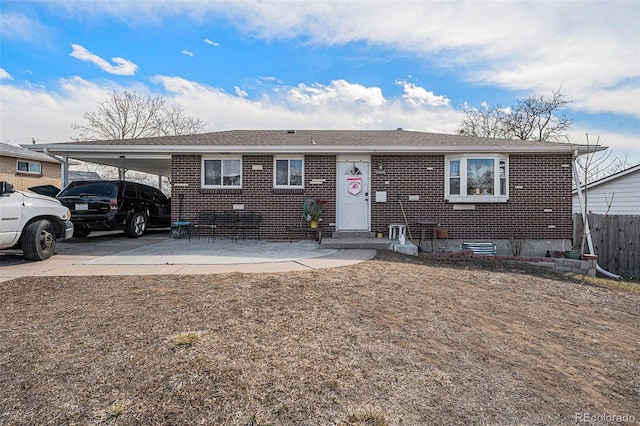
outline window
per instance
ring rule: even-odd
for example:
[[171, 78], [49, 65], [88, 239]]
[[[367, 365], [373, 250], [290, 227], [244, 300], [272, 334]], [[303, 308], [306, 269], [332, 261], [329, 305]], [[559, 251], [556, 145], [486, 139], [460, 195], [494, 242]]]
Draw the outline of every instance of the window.
[[508, 198], [508, 158], [503, 156], [477, 156], [464, 155], [460, 156], [446, 156], [446, 170], [445, 199], [454, 202], [506, 202]]
[[137, 187], [137, 185], [129, 183], [126, 183], [123, 190], [123, 196], [127, 198], [138, 198]]
[[304, 163], [302, 158], [274, 158], [274, 188], [302, 188], [304, 180]]
[[241, 158], [203, 158], [202, 163], [202, 188], [241, 188], [241, 182], [242, 162]]
[[33, 162], [18, 160], [17, 163], [17, 172], [21, 173], [36, 174], [41, 174], [41, 162]]

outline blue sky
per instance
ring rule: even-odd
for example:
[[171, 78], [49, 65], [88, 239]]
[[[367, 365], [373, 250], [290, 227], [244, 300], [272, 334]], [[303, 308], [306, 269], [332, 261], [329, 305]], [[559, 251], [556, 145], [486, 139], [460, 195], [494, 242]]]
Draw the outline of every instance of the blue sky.
[[77, 135], [69, 125], [83, 122], [82, 113], [93, 110], [109, 91], [133, 90], [153, 96], [160, 95], [208, 123], [205, 130], [252, 129], [412, 129], [452, 134], [462, 117], [461, 109], [465, 103], [478, 108], [482, 103], [512, 105], [519, 98], [560, 88], [572, 103], [564, 113], [574, 120], [571, 142], [586, 143], [585, 134], [611, 148], [614, 156], [640, 163], [640, 1], [632, 1], [402, 2], [335, 1], [301, 2], [238, 1], [14, 1], [0, 0], [0, 141], [12, 144], [64, 142]]

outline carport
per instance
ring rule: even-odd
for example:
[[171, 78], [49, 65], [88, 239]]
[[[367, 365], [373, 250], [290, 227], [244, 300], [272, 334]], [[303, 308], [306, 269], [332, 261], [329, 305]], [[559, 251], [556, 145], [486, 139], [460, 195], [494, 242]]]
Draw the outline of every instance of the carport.
[[171, 154], [168, 149], [157, 146], [150, 146], [123, 144], [119, 144], [115, 141], [110, 141], [109, 145], [101, 141], [91, 141], [87, 142], [23, 145], [24, 148], [54, 156], [62, 161], [62, 187], [66, 186], [69, 182], [69, 168], [71, 160], [76, 160], [115, 167], [120, 170], [120, 176], [123, 180], [126, 170], [134, 170], [156, 175], [160, 178], [164, 177], [171, 178]]

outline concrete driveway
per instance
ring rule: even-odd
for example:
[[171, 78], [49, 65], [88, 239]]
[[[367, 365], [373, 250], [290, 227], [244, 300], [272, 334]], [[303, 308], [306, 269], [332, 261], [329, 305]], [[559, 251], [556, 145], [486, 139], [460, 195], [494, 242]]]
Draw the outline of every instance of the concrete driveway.
[[217, 239], [212, 243], [205, 238], [179, 239], [170, 238], [167, 231], [149, 231], [142, 238], [132, 239], [125, 237], [122, 232], [96, 232], [85, 238], [76, 238], [58, 243], [57, 253], [50, 259], [39, 262], [24, 261], [19, 251], [0, 253], [0, 282], [24, 276], [136, 275], [189, 274], [205, 274], [235, 272], [284, 272], [344, 266], [364, 261], [375, 256], [375, 250], [335, 249], [322, 249], [311, 239], [291, 243], [287, 241], [249, 240], [234, 242], [227, 239]]

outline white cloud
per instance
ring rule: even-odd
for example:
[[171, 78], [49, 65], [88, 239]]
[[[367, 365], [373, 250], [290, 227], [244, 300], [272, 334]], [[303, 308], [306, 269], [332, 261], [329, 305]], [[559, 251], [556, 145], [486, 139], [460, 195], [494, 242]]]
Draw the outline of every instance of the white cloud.
[[93, 84], [77, 77], [60, 80], [56, 90], [29, 86], [25, 88], [12, 84], [1, 84], [0, 89], [0, 141], [18, 144], [28, 143], [32, 138], [36, 138], [42, 143], [65, 142], [71, 140], [75, 133], [70, 127], [73, 122], [80, 123], [83, 119], [84, 112], [94, 110], [97, 104], [106, 98], [110, 90], [120, 89], [115, 84], [99, 85]]
[[[0, 141], [14, 143], [28, 143], [33, 137], [44, 143], [70, 141], [75, 134], [70, 127], [71, 123], [83, 123], [83, 112], [94, 110], [99, 102], [105, 99], [111, 90], [133, 90], [153, 96], [164, 96], [168, 102], [177, 104], [184, 108], [186, 113], [197, 117], [209, 123], [206, 131], [234, 129], [283, 129], [288, 128], [311, 129], [390, 129], [401, 128], [452, 134], [463, 115], [449, 105], [434, 106], [416, 104], [413, 98], [385, 98], [379, 87], [366, 87], [343, 80], [337, 80], [328, 85], [315, 84], [310, 86], [300, 84], [294, 87], [278, 85], [270, 87], [255, 99], [247, 98], [238, 86], [232, 95], [220, 89], [181, 78], [158, 75], [152, 79], [153, 86], [131, 85], [124, 87], [108, 81], [93, 83], [77, 77], [60, 80], [55, 88], [19, 87], [17, 83], [5, 79], [0, 87]], [[571, 138], [574, 143], [583, 143], [585, 132], [596, 138], [600, 134], [602, 144], [611, 147], [616, 156], [622, 157], [629, 152], [630, 161], [640, 162], [640, 148], [637, 137], [620, 132], [603, 131], [583, 123], [575, 123]]]
[[296, 128], [335, 129], [394, 129], [399, 127], [436, 132], [449, 133], [453, 132], [461, 117], [460, 113], [449, 107], [441, 107], [435, 111], [431, 108], [407, 108], [407, 103], [401, 99], [389, 101], [383, 97], [381, 89], [376, 87], [366, 87], [343, 80], [334, 81], [329, 85], [316, 84], [309, 86], [302, 84], [293, 87], [279, 86], [271, 87], [255, 100], [226, 93], [220, 89], [197, 83], [179, 77], [155, 76], [153, 82], [162, 86], [174, 102], [178, 103], [190, 113], [199, 117], [209, 123], [209, 130], [240, 129], [273, 129]]
[[[573, 107], [593, 111], [640, 115], [640, 102], [635, 94], [635, 90], [608, 95], [624, 82], [635, 81], [633, 89], [638, 89], [640, 45], [638, 18], [640, 14], [640, 1], [543, 2], [529, 1], [507, 2], [455, 2], [437, 1], [402, 3], [392, 2], [271, 2], [253, 1], [231, 2], [197, 2], [158, 0], [153, 2], [61, 2], [55, 7], [65, 8], [70, 15], [107, 14], [131, 25], [156, 25], [182, 17], [198, 22], [207, 22], [210, 18], [224, 19], [249, 36], [265, 39], [303, 39], [306, 43], [330, 46], [356, 42], [382, 46], [411, 55], [426, 66], [452, 73], [475, 84], [504, 88], [526, 94], [546, 92], [562, 85], [569, 99], [585, 98], [585, 102], [576, 102]], [[219, 44], [207, 38], [203, 41], [215, 47]]]
[[[636, 94], [640, 72], [638, 61], [640, 54], [640, 32], [637, 20], [640, 13], [640, 1], [580, 2], [522, 2], [412, 2], [410, 7], [401, 7], [397, 2], [237, 2], [231, 7], [215, 3], [202, 13], [215, 13], [226, 16], [239, 30], [264, 39], [286, 39], [303, 38], [312, 44], [333, 45], [363, 41], [405, 52], [425, 61], [426, 66], [440, 68], [477, 84], [495, 86], [530, 94], [544, 92], [562, 86], [569, 99], [589, 98], [583, 102], [575, 102], [573, 108], [596, 112], [630, 113], [640, 118], [640, 99]], [[628, 81], [636, 81], [631, 91], [617, 90], [617, 86]]]
[[382, 105], [386, 102], [379, 87], [365, 87], [359, 84], [350, 83], [344, 80], [334, 80], [328, 86], [317, 83], [310, 86], [301, 83], [296, 87], [289, 89], [289, 99], [294, 102], [304, 105], [318, 105], [337, 104], [358, 106], [375, 107]]
[[86, 62], [92, 63], [109, 74], [130, 76], [135, 75], [138, 68], [138, 66], [131, 61], [118, 57], [111, 58], [115, 65], [113, 65], [104, 59], [94, 54], [82, 46], [77, 44], [72, 44], [72, 51], [69, 55], [75, 58]]
[[0, 80], [5, 79], [9, 80], [13, 80], [13, 78], [10, 73], [7, 72], [4, 68], [0, 68]]
[[600, 89], [576, 93], [573, 99], [574, 103], [578, 108], [591, 113], [606, 112], [624, 114], [630, 116], [640, 117], [640, 85], [631, 85], [610, 89]]
[[248, 97], [248, 93], [240, 88], [241, 87], [235, 86], [234, 87], [234, 91], [237, 96], [242, 97]]
[[205, 43], [215, 47], [220, 47], [220, 44], [209, 39], [210, 38], [205, 38], [204, 41]]
[[403, 87], [404, 91], [402, 98], [409, 104], [416, 107], [431, 106], [437, 107], [450, 105], [450, 100], [445, 96], [436, 96], [434, 93], [407, 81], [400, 80], [396, 80], [396, 85]]
[[23, 40], [28, 42], [37, 44], [48, 43], [50, 38], [50, 32], [47, 26], [20, 13], [5, 11], [0, 14], [0, 39], [7, 40]]
[[193, 52], [192, 52], [188, 50], [184, 49], [180, 52], [183, 54], [191, 57], [195, 57], [194, 56]]

